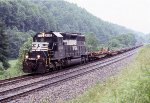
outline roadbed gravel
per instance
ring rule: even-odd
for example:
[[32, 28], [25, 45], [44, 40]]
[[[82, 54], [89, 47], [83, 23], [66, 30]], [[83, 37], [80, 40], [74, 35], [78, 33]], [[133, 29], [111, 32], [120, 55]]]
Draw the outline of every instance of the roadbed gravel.
[[8, 103], [63, 103], [63, 102], [74, 98], [80, 95], [81, 95], [87, 90], [91, 87], [99, 82], [103, 82], [108, 78], [117, 74], [118, 73], [130, 63], [131, 63], [135, 56], [136, 55], [134, 55], [120, 61], [105, 67], [99, 69], [76, 78], [65, 82], [63, 82], [54, 86], [51, 86], [44, 89], [40, 91], [35, 92], [28, 95], [12, 101]]

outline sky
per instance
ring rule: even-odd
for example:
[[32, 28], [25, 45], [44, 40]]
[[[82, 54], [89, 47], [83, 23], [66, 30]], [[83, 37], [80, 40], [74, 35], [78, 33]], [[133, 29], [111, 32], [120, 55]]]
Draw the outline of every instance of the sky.
[[150, 0], [64, 0], [66, 1], [77, 4], [80, 7], [84, 8], [89, 12], [94, 15], [102, 19], [103, 20], [117, 24], [124, 26], [133, 30], [145, 33], [150, 33]]

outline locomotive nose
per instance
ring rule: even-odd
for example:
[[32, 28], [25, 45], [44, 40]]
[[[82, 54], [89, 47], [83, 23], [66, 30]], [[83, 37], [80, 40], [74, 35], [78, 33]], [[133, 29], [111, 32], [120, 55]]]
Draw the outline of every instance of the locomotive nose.
[[28, 73], [34, 72], [36, 69], [35, 70], [36, 66], [34, 62], [33, 64], [33, 60], [32, 62], [30, 61], [24, 61], [23, 64], [23, 72]]
[[45, 73], [46, 71], [45, 62], [44, 61], [39, 59], [40, 60], [34, 60], [30, 61], [32, 60], [28, 61], [24, 61], [23, 64], [23, 72], [28, 73]]
[[40, 55], [37, 55], [37, 59], [40, 59]]
[[25, 59], [28, 59], [30, 57], [27, 55], [26, 54]]

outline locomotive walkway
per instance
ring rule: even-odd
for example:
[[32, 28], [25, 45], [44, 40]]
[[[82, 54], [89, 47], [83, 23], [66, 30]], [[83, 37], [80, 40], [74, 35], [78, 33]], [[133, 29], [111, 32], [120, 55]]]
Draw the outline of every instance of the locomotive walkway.
[[[64, 82], [69, 80], [83, 75], [91, 72], [97, 69], [101, 69], [101, 68], [111, 64], [119, 61], [123, 59], [127, 58], [132, 55], [135, 54], [136, 50], [132, 50], [122, 54], [106, 59], [102, 61], [99, 61], [95, 62], [80, 66], [76, 67], [71, 68], [73, 69], [66, 70], [59, 72], [54, 75], [47, 75], [47, 74], [43, 76], [25, 76], [12, 79], [4, 81], [0, 81], [0, 103], [4, 103], [10, 101], [14, 99], [21, 98], [19, 97], [23, 96], [27, 95], [36, 91], [39, 91], [47, 87], [51, 86], [55, 86], [56, 84]], [[23, 85], [17, 85], [17, 83], [19, 84], [21, 82], [26, 82], [25, 84], [23, 83]], [[7, 88], [8, 85], [12, 85], [11, 88]], [[29, 81], [31, 82], [28, 82]]]

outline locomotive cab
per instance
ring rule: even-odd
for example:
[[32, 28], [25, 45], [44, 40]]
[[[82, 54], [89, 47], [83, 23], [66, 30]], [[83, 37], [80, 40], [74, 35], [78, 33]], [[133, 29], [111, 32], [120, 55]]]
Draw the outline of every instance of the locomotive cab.
[[54, 51], [56, 51], [58, 47], [57, 44], [57, 39], [56, 35], [55, 35], [51, 32], [47, 32], [49, 33], [40, 33], [36, 34], [33, 38], [33, 42], [47, 42], [49, 44], [48, 47], [50, 49]]
[[[38, 72], [43, 73], [41, 72], [46, 72], [46, 69], [45, 68], [49, 67], [53, 67], [55, 66], [51, 64], [51, 61], [57, 59], [63, 58], [64, 54], [63, 56], [63, 36], [58, 32], [45, 32], [43, 33], [38, 33], [33, 37], [32, 48], [25, 57], [24, 64], [23, 62], [24, 67], [23, 71], [26, 72]], [[39, 65], [40, 64], [42, 65]], [[42, 68], [44, 69], [41, 69]]]
[[[52, 59], [60, 57], [61, 57], [63, 56], [58, 54], [61, 52], [62, 52], [63, 46], [63, 36], [58, 32], [49, 32], [45, 33], [37, 33], [33, 38], [32, 48], [31, 52], [33, 52], [42, 51], [40, 52], [45, 53], [44, 55], [46, 56], [43, 58], [47, 58], [49, 56], [47, 55], [46, 55], [48, 52], [52, 52], [51, 53], [50, 55], [54, 57], [50, 59]], [[53, 55], [55, 55], [60, 55], [57, 57]], [[35, 54], [37, 53], [33, 53]]]

